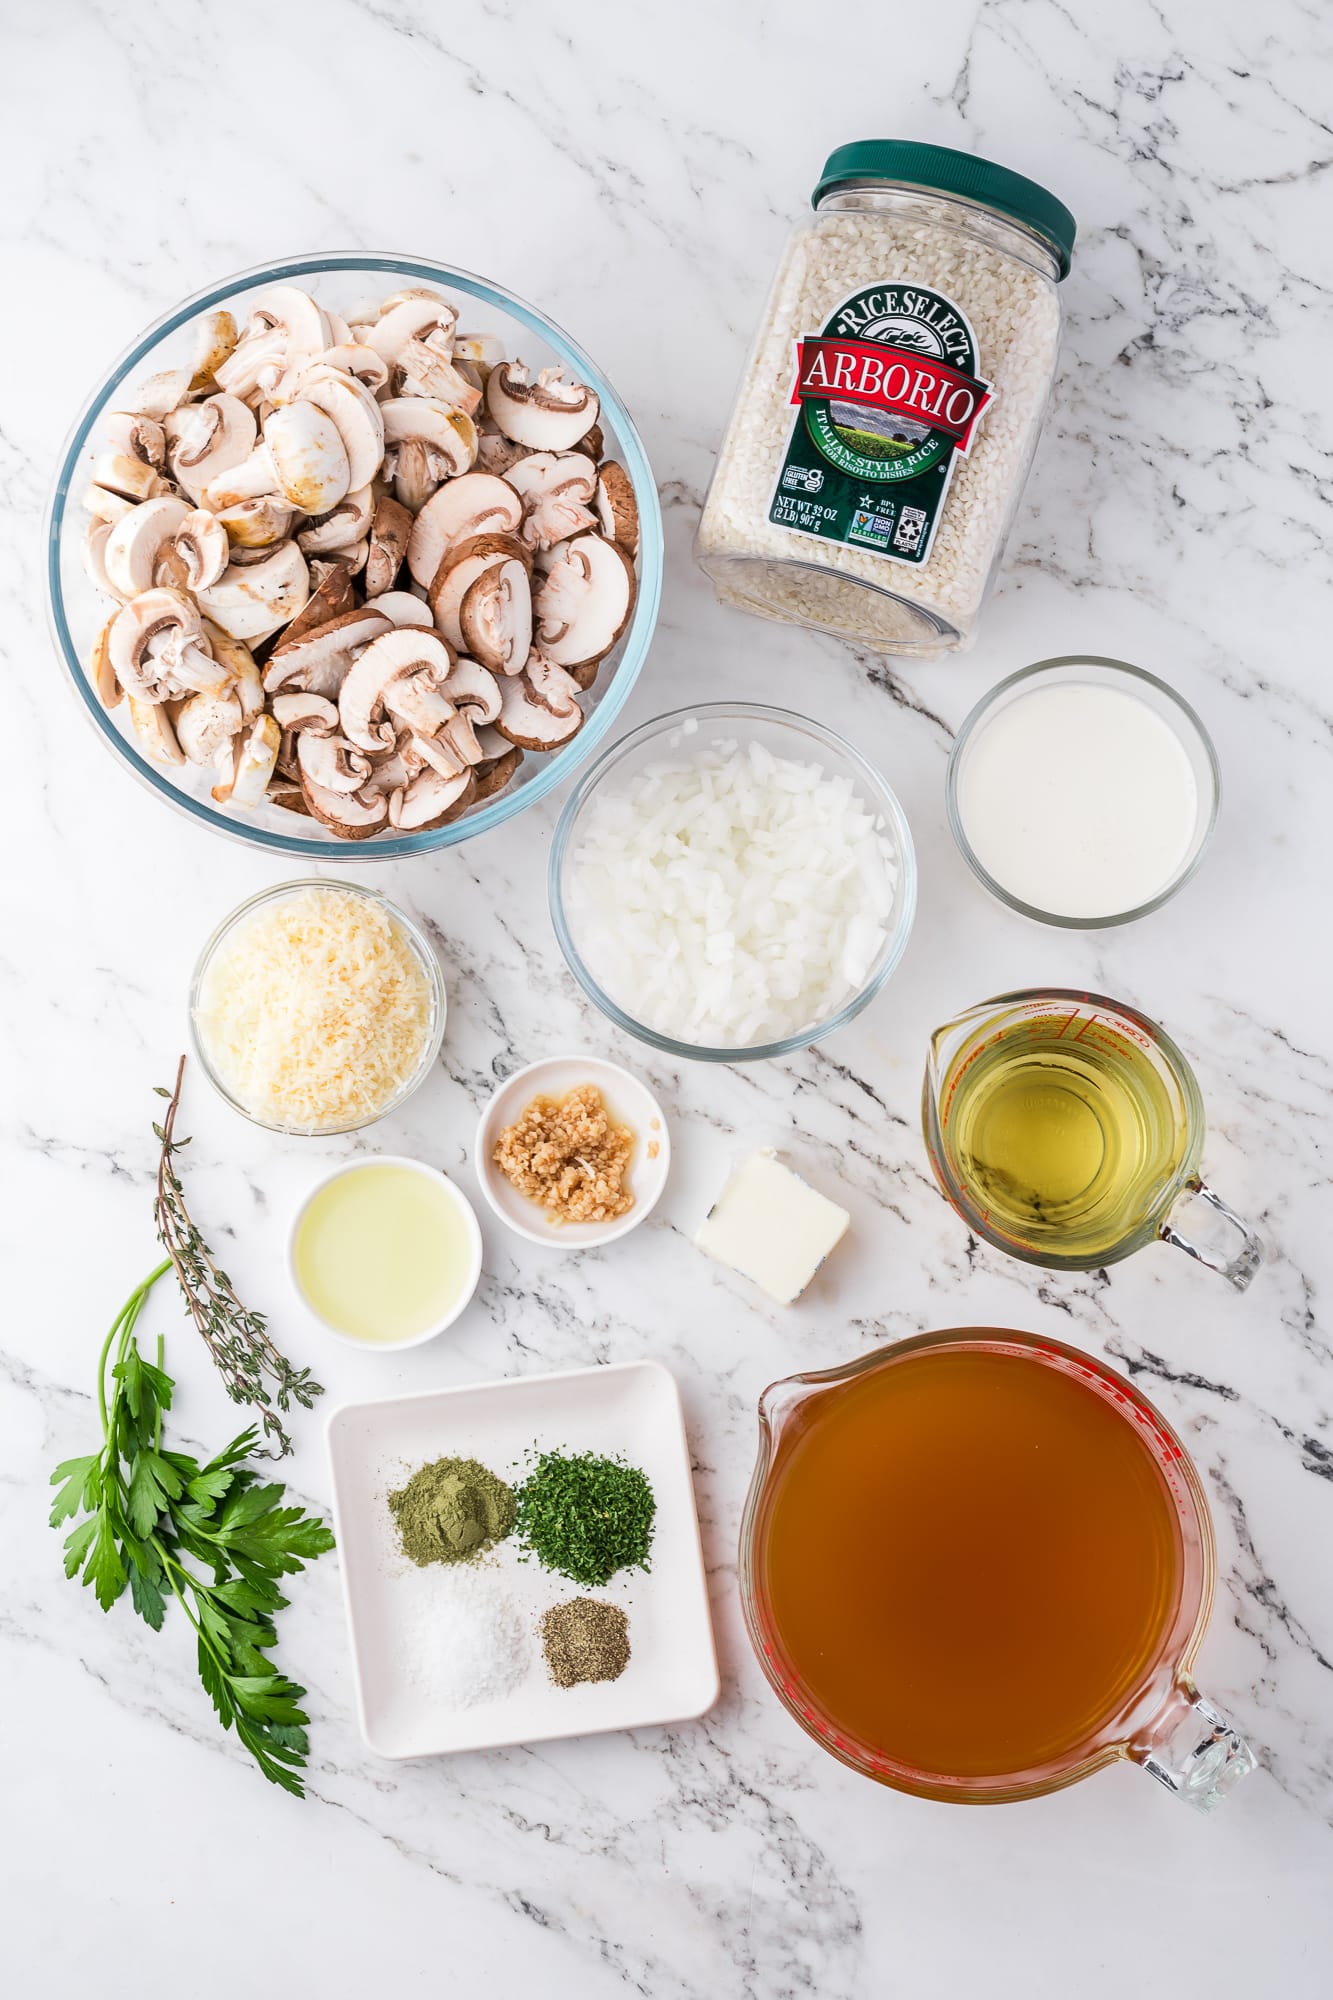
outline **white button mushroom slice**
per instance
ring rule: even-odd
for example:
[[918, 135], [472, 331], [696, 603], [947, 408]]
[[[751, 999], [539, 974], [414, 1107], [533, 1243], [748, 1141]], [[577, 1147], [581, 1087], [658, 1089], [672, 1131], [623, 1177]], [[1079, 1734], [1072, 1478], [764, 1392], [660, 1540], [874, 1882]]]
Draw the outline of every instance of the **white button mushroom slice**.
[[275, 493], [244, 500], [218, 510], [213, 517], [221, 526], [229, 543], [246, 549], [268, 547], [288, 537], [296, 512], [285, 499]]
[[385, 447], [385, 426], [380, 407], [370, 389], [354, 377], [318, 363], [306, 370], [301, 382], [300, 399], [320, 409], [334, 425], [342, 441], [347, 458], [349, 487], [352, 491], [369, 486], [380, 467]]
[[265, 323], [248, 327], [230, 356], [215, 371], [214, 378], [221, 390], [248, 404], [255, 404], [264, 395], [263, 384], [282, 371], [286, 354], [286, 339], [284, 333]]
[[457, 312], [440, 297], [419, 292], [392, 295], [384, 304], [380, 317], [367, 334], [367, 341], [391, 367], [398, 364], [402, 350], [411, 341], [428, 339], [437, 353], [447, 357], [451, 354], [457, 321]]
[[178, 743], [169, 717], [162, 705], [145, 701], [131, 695], [127, 697], [128, 711], [134, 733], [145, 753], [153, 762], [164, 768], [180, 767], [186, 761]]
[[366, 649], [376, 639], [392, 630], [390, 622], [370, 607], [358, 607], [298, 633], [287, 633], [274, 649], [264, 669], [264, 686], [271, 695], [282, 689], [298, 689], [337, 700], [358, 649]]
[[214, 659], [226, 671], [228, 682], [240, 702], [243, 718], [248, 724], [264, 710], [265, 696], [261, 674], [250, 650], [241, 640], [232, 637], [205, 617], [202, 622], [205, 636]]
[[537, 619], [536, 644], [553, 663], [570, 669], [595, 665], [612, 649], [628, 622], [636, 596], [636, 576], [630, 559], [619, 545], [595, 533], [584, 533], [563, 546], [564, 556], [550, 568], [537, 590], [534, 602]]
[[359, 342], [349, 338], [346, 342], [333, 345], [322, 353], [315, 365], [339, 371], [360, 382], [373, 393], [385, 387], [389, 378], [389, 365], [367, 342]]
[[199, 693], [185, 701], [175, 719], [175, 730], [178, 743], [188, 760], [198, 765], [216, 765], [222, 750], [242, 728], [243, 718], [240, 701], [234, 692], [226, 690], [219, 693]]
[[389, 803], [389, 816], [392, 825], [401, 832], [422, 831], [439, 826], [458, 816], [471, 802], [475, 793], [475, 781], [469, 768], [457, 776], [448, 777], [433, 769], [422, 771], [405, 789], [392, 794]]
[[396, 733], [392, 722], [384, 720], [386, 693], [399, 679], [426, 673], [442, 686], [453, 664], [453, 652], [436, 633], [412, 628], [392, 629], [374, 640], [356, 659], [342, 684], [338, 699], [343, 732], [357, 747], [373, 753], [393, 748]]
[[632, 558], [637, 554], [639, 539], [639, 514], [631, 480], [623, 467], [617, 461], [608, 461], [600, 467], [594, 502], [602, 534], [617, 544]]
[[400, 349], [396, 362], [396, 376], [404, 395], [433, 398], [453, 409], [472, 415], [482, 402], [482, 392], [452, 361], [426, 341], [411, 339]]
[[316, 734], [331, 735], [337, 733], [339, 720], [337, 707], [333, 701], [312, 692], [298, 691], [274, 695], [270, 705], [271, 712], [283, 732], [309, 731]]
[[500, 362], [490, 371], [487, 381], [485, 406], [499, 428], [512, 440], [538, 450], [564, 451], [577, 444], [599, 417], [599, 399], [591, 388], [566, 378], [561, 367], [542, 369], [534, 382], [522, 361]]
[[307, 555], [328, 554], [351, 546], [368, 533], [373, 517], [373, 498], [371, 486], [366, 485], [348, 493], [340, 503], [328, 513], [309, 522], [297, 535], [298, 544]]
[[522, 523], [522, 504], [515, 490], [503, 479], [488, 473], [470, 472], [449, 481], [428, 501], [416, 518], [408, 548], [408, 564], [415, 582], [430, 587], [447, 550], [483, 533], [516, 532]]
[[493, 724], [500, 712], [502, 697], [500, 685], [495, 675], [473, 658], [461, 655], [454, 663], [443, 686], [445, 697], [460, 711], [467, 710], [476, 725]]
[[582, 725], [583, 715], [578, 700], [578, 689], [572, 677], [534, 650], [523, 672], [502, 682], [502, 709], [495, 726], [508, 741], [528, 750], [552, 749], [570, 740]]
[[349, 793], [359, 790], [371, 774], [370, 760], [364, 753], [356, 749], [341, 736], [316, 729], [304, 729], [297, 737], [297, 759], [301, 773], [315, 785], [327, 791]]
[[310, 814], [343, 838], [357, 840], [368, 838], [385, 826], [388, 818], [388, 801], [382, 792], [365, 790], [349, 793], [329, 791], [313, 782], [303, 772], [301, 783], [302, 793]]
[[225, 526], [206, 510], [192, 509], [170, 539], [171, 561], [182, 569], [184, 589], [194, 591], [208, 587], [220, 578], [228, 564], [229, 540]]
[[468, 588], [460, 601], [458, 621], [466, 650], [484, 666], [499, 674], [510, 675], [521, 671], [531, 650], [533, 630], [533, 604], [528, 570], [520, 560], [510, 558], [484, 570]]
[[598, 526], [590, 505], [597, 487], [597, 469], [593, 461], [580, 453], [533, 452], [512, 467], [507, 477], [523, 501], [525, 514], [520, 536], [531, 548], [544, 550]]
[[84, 508], [93, 516], [94, 520], [104, 522], [110, 527], [120, 520], [138, 504], [135, 500], [92, 482], [85, 490], [81, 500]]
[[487, 533], [468, 538], [450, 547], [442, 559], [428, 595], [436, 627], [457, 652], [467, 650], [461, 624], [461, 607], [468, 590], [488, 570], [513, 559], [526, 565], [530, 560], [527, 550], [513, 533]]
[[348, 454], [334, 420], [312, 402], [300, 398], [275, 410], [264, 425], [264, 443], [274, 466], [280, 491], [296, 509], [313, 516], [324, 515], [340, 502], [351, 486]]
[[129, 598], [151, 589], [155, 582], [167, 582], [156, 574], [161, 552], [191, 513], [187, 503], [170, 497], [148, 499], [128, 513], [112, 530], [104, 552], [106, 573], [115, 592], [122, 597]]
[[91, 649], [87, 663], [88, 678], [102, 706], [108, 710], [115, 708], [123, 698], [123, 691], [111, 662], [109, 645], [111, 629], [117, 614], [113, 612], [103, 625]]
[[505, 349], [501, 340], [494, 335], [464, 334], [455, 335], [453, 354], [456, 361], [466, 361], [488, 371], [505, 359]]
[[183, 407], [168, 417], [165, 427], [169, 468], [179, 484], [198, 499], [213, 481], [246, 462], [254, 451], [258, 434], [255, 416], [245, 403], [233, 395], [219, 393]]
[[328, 317], [310, 295], [295, 286], [275, 286], [256, 297], [240, 343], [216, 374], [219, 385], [250, 401], [256, 391], [283, 399], [294, 390], [300, 372], [314, 356], [332, 344]]
[[428, 446], [444, 468], [442, 476], [457, 477], [467, 472], [477, 456], [477, 430], [469, 416], [430, 395], [389, 398], [378, 406], [382, 414], [386, 449], [416, 441]]
[[448, 475], [448, 469], [442, 457], [421, 441], [414, 440], [387, 448], [380, 477], [392, 484], [395, 498], [412, 514], [418, 513]]
[[332, 309], [325, 307], [324, 311], [327, 328], [327, 347], [333, 347], [348, 341], [350, 337], [350, 331], [347, 320]]
[[189, 394], [191, 371], [187, 369], [173, 369], [156, 373], [135, 384], [122, 398], [121, 409], [126, 413], [162, 420], [176, 410]]
[[281, 731], [273, 718], [266, 714], [258, 717], [252, 724], [233, 739], [233, 751], [230, 767], [224, 766], [224, 775], [212, 789], [212, 797], [218, 803], [230, 803], [244, 809], [252, 809], [263, 800], [274, 771], [281, 742]]
[[92, 466], [92, 479], [94, 484], [133, 501], [139, 501], [151, 497], [158, 483], [158, 475], [152, 465], [141, 459], [114, 452], [98, 455]]
[[166, 453], [166, 438], [163, 425], [154, 418], [118, 411], [108, 417], [104, 431], [104, 446], [110, 453], [138, 460], [160, 472], [164, 468]]
[[369, 546], [363, 587], [369, 600], [392, 590], [404, 563], [413, 523], [410, 512], [391, 496], [386, 494], [378, 502], [371, 522]]
[[306, 560], [294, 541], [280, 543], [271, 552], [257, 551], [261, 561], [242, 565], [233, 560], [216, 583], [198, 593], [199, 602], [210, 618], [232, 637], [252, 642], [269, 636], [291, 620], [301, 610], [309, 594], [309, 576]]
[[211, 656], [198, 609], [181, 591], [154, 587], [124, 604], [112, 620], [108, 641], [109, 663], [123, 689], [142, 703], [160, 703], [191, 688], [201, 690], [225, 685], [227, 673]]
[[190, 389], [195, 393], [212, 388], [217, 370], [234, 350], [239, 337], [237, 323], [231, 312], [224, 309], [217, 309], [203, 315], [197, 323]]
[[387, 591], [372, 598], [374, 609], [390, 620], [395, 627], [432, 628], [434, 621], [429, 605], [407, 591]]
[[275, 464], [266, 442], [261, 441], [245, 459], [209, 480], [202, 494], [202, 501], [211, 511], [220, 512], [247, 499], [259, 497], [275, 497], [285, 499]]
[[[93, 517], [87, 524], [81, 548], [82, 564], [86, 574], [95, 587], [113, 597], [121, 596], [113, 584], [105, 569], [105, 551], [114, 526], [109, 520]], [[426, 621], [430, 622], [429, 608], [423, 605]]]

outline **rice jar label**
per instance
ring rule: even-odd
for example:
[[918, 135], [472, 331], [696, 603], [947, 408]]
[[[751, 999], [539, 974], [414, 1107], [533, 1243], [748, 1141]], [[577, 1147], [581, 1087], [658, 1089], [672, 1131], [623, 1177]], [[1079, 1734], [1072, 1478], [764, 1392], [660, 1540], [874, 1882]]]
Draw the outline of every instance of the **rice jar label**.
[[769, 521], [789, 530], [879, 553], [894, 561], [921, 565], [927, 561], [957, 459], [967, 456], [994, 391], [980, 375], [976, 337], [964, 312], [946, 296], [905, 281], [859, 289], [842, 303], [821, 331], [797, 339], [791, 401], [798, 408], [769, 509]]

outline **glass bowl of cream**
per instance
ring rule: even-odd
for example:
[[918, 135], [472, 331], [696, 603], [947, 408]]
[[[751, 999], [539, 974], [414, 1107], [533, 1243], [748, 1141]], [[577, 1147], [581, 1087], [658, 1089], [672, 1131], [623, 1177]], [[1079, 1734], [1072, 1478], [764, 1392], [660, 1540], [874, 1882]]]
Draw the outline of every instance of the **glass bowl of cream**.
[[1200, 717], [1172, 688], [1149, 672], [1112, 658], [1076, 655], [1038, 662], [997, 683], [968, 715], [958, 734], [947, 766], [946, 795], [950, 825], [959, 849], [982, 885], [1007, 906], [1038, 922], [1073, 929], [1099, 929], [1131, 922], [1164, 905], [1196, 873], [1211, 839], [1220, 807], [1221, 779], [1216, 753]]

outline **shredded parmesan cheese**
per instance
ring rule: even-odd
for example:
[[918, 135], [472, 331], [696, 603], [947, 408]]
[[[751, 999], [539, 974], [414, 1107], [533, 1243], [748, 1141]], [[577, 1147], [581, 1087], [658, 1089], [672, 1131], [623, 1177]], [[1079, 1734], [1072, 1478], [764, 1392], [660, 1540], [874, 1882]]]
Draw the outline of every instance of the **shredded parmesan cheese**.
[[432, 1025], [432, 995], [425, 969], [410, 939], [383, 906], [347, 888], [313, 886], [261, 907], [215, 951], [201, 983], [194, 1019], [203, 1052], [223, 1089], [250, 1115], [266, 1125], [308, 1134], [351, 1128], [379, 1116], [417, 1071]]

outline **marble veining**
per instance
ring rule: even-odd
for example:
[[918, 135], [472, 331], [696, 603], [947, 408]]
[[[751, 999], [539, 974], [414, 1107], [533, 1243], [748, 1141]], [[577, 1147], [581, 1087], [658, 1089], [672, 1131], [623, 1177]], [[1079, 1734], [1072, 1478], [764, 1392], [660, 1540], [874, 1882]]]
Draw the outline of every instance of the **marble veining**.
[[[432, 1993], [926, 2000], [1320, 1993], [1333, 1947], [1333, 1364], [1326, 1313], [1332, 1052], [1327, 869], [1333, 707], [1326, 661], [1333, 428], [1325, 382], [1333, 303], [1327, 208], [1333, 152], [1333, 15], [1303, 0], [958, 1], [818, 22], [793, 0], [630, 10], [601, 0], [441, 9], [417, 0], [70, 5], [7, 19], [0, 89], [9, 283], [0, 341], [0, 645], [11, 734], [3, 927], [5, 1328], [0, 1337], [0, 1518], [10, 1575], [1, 1606], [6, 1957], [23, 1992], [230, 1996], [238, 1975], [216, 1943], [236, 1909], [222, 1849], [261, 1887], [245, 1943], [278, 1991]], [[66, 1584], [45, 1518], [49, 1466], [90, 1443], [95, 1352], [116, 1304], [151, 1263], [152, 1087], [173, 1071], [196, 947], [227, 908], [290, 870], [175, 821], [113, 766], [60, 685], [42, 609], [38, 512], [64, 431], [93, 378], [151, 317], [204, 282], [287, 250], [415, 250], [488, 274], [547, 308], [602, 361], [639, 422], [663, 495], [669, 564], [659, 637], [624, 722], [724, 692], [820, 713], [877, 761], [904, 802], [921, 858], [920, 918], [905, 961], [881, 1000], [836, 1040], [784, 1063], [728, 1070], [671, 1063], [610, 1031], [564, 971], [545, 910], [544, 871], [559, 798], [433, 862], [327, 868], [388, 889], [427, 926], [445, 964], [451, 1015], [440, 1069], [406, 1109], [371, 1135], [312, 1144], [266, 1138], [189, 1081], [191, 1203], [286, 1346], [339, 1400], [650, 1354], [682, 1384], [724, 1677], [720, 1704], [698, 1724], [416, 1764], [381, 1764], [355, 1733], [336, 1559], [297, 1580], [282, 1657], [309, 1686], [314, 1749], [304, 1805], [270, 1794], [208, 1712], [180, 1623], [157, 1637]], [[896, 1797], [825, 1758], [772, 1699], [743, 1635], [734, 1558], [763, 1385], [929, 1326], [1022, 1325], [1083, 1345], [1137, 1380], [1189, 1442], [1209, 1493], [1220, 1547], [1217, 1601], [1197, 1676], [1255, 1743], [1264, 1769], [1206, 1826], [1126, 1768], [1029, 1806], [976, 1813]], [[997, 592], [972, 655], [943, 665], [890, 661], [719, 610], [689, 553], [715, 447], [780, 244], [832, 145], [876, 131], [976, 148], [1050, 184], [1081, 220], [1058, 387]], [[971, 1238], [930, 1181], [917, 1115], [929, 1029], [985, 994], [1042, 982], [1109, 991], [1164, 1022], [1195, 1066], [1208, 1110], [1207, 1176], [1265, 1235], [1267, 1264], [1244, 1298], [1165, 1247], [1084, 1276], [1034, 1272]], [[443, 1344], [392, 1359], [329, 1350], [288, 1291], [280, 1255], [290, 1209], [318, 1166], [376, 1148], [421, 1154], [469, 1186], [475, 1118], [495, 1082], [536, 1057], [579, 1046], [636, 1066], [673, 1117], [674, 1175], [653, 1219], [625, 1243], [575, 1259], [485, 1228], [487, 1269], [475, 1306]], [[984, 899], [949, 842], [942, 791], [948, 743], [979, 694], [1021, 663], [1081, 648], [1138, 662], [1178, 685], [1218, 742], [1226, 796], [1213, 854], [1180, 900], [1135, 927], [1088, 937], [1040, 930]], [[768, 1143], [853, 1212], [852, 1232], [801, 1305], [784, 1312], [689, 1242], [737, 1152]], [[165, 1333], [188, 1448], [217, 1446], [234, 1425], [204, 1354], [163, 1287], [146, 1324]], [[299, 1419], [292, 1489], [319, 1507], [328, 1489], [320, 1412]]]

